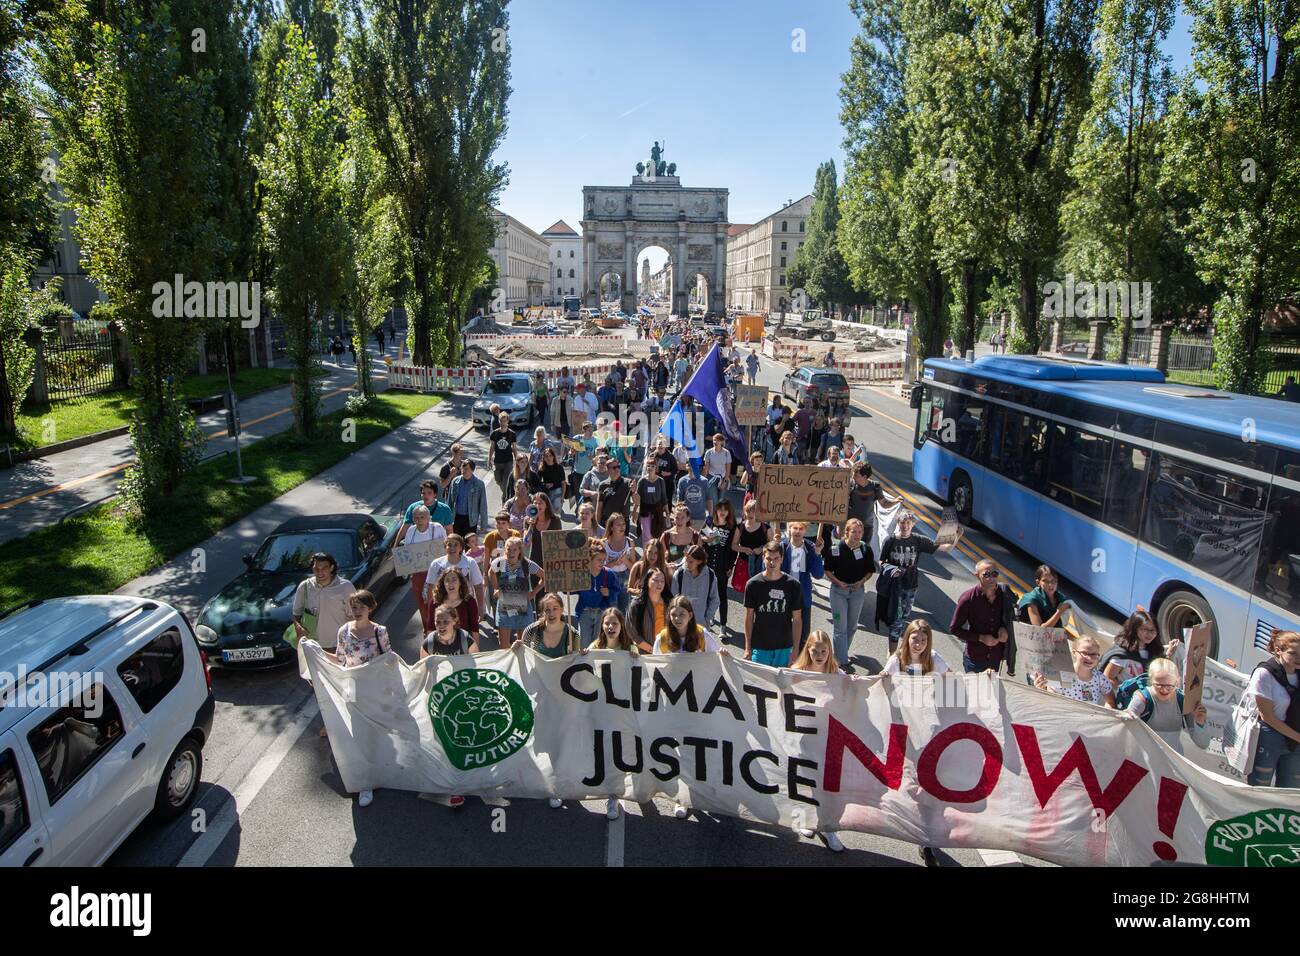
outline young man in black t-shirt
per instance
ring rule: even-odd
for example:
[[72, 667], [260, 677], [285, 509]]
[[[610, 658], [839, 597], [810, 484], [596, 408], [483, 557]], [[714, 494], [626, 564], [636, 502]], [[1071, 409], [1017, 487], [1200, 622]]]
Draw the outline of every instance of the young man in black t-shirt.
[[513, 470], [517, 448], [517, 435], [509, 426], [509, 415], [503, 412], [499, 417], [499, 427], [490, 433], [489, 440], [491, 449], [494, 478], [501, 490], [503, 502], [513, 496], [514, 492]]
[[[880, 564], [891, 564], [901, 569], [897, 584], [898, 590], [898, 613], [889, 628], [889, 648], [891, 653], [895, 650], [910, 614], [919, 584], [919, 557], [923, 554], [932, 554], [938, 551], [950, 551], [953, 544], [939, 546], [934, 540], [912, 534], [917, 519], [911, 512], [903, 511], [898, 517], [894, 532], [882, 542]], [[959, 540], [964, 529], [959, 529]]]
[[629, 499], [631, 492], [631, 486], [622, 476], [618, 462], [611, 458], [606, 463], [607, 478], [599, 484], [597, 496], [597, 520], [602, 528], [606, 525], [610, 516], [617, 513], [627, 518], [629, 511]]
[[799, 650], [802, 614], [806, 613], [800, 583], [781, 571], [783, 552], [780, 543], [770, 541], [763, 549], [764, 572], [749, 579], [745, 589], [745, 655], [747, 659], [774, 667], [788, 666]]

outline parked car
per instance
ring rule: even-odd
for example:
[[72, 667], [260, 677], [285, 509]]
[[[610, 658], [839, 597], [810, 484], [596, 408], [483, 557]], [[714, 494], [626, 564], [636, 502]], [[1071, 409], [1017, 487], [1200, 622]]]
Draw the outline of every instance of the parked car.
[[200, 647], [225, 666], [271, 666], [296, 660], [296, 648], [283, 638], [291, 624], [293, 599], [298, 584], [311, 574], [310, 555], [327, 551], [339, 562], [338, 574], [352, 582], [356, 588], [370, 590], [379, 600], [396, 581], [392, 557], [394, 539], [401, 520], [400, 514], [345, 513], [291, 518], [277, 527], [254, 553], [243, 556], [247, 569], [206, 603], [195, 626]]
[[102, 864], [146, 817], [173, 819], [187, 811], [196, 796], [202, 771], [202, 751], [213, 726], [214, 702], [206, 662], [185, 615], [160, 601], [124, 595], [94, 595], [31, 601], [0, 615], [0, 675], [26, 674], [21, 685], [11, 685], [0, 709], [0, 866], [96, 866]]
[[793, 400], [798, 405], [806, 398], [810, 399], [814, 406], [827, 405], [838, 407], [847, 405], [850, 397], [850, 389], [846, 379], [842, 374], [832, 369], [806, 366], [800, 366], [782, 379], [782, 395]]
[[493, 404], [499, 405], [501, 410], [509, 414], [511, 427], [515, 429], [526, 429], [534, 423], [536, 412], [533, 402], [533, 396], [539, 377], [527, 372], [499, 372], [486, 381], [473, 407], [472, 414], [473, 425], [480, 428], [495, 429], [498, 423], [494, 420], [490, 410]]

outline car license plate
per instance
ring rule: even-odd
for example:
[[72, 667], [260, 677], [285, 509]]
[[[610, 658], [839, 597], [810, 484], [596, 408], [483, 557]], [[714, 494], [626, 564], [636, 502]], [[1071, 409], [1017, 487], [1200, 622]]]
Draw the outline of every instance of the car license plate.
[[270, 647], [264, 646], [223, 651], [223, 661], [228, 663], [233, 662], [240, 662], [256, 660], [269, 660], [274, 658], [274, 650]]

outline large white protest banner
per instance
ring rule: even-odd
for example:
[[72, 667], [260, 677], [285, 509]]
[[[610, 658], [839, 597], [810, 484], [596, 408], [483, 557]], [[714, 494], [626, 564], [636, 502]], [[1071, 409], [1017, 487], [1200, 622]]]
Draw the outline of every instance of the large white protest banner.
[[704, 811], [736, 815], [742, 810], [769, 824], [828, 830], [858, 830], [934, 846], [1008, 849], [1065, 865], [1147, 865], [1157, 860], [1236, 865], [1272, 865], [1300, 854], [1300, 793], [1247, 787], [1210, 774], [1181, 757], [1142, 722], [989, 675], [866, 678], [772, 669], [715, 653], [643, 658], [605, 650], [551, 661], [526, 648], [457, 657], [430, 657], [411, 667], [390, 653], [348, 670], [331, 663], [314, 642], [303, 642], [313, 682], [343, 784], [349, 790], [388, 788], [426, 792], [576, 799], [612, 796], [644, 802], [659, 793]]

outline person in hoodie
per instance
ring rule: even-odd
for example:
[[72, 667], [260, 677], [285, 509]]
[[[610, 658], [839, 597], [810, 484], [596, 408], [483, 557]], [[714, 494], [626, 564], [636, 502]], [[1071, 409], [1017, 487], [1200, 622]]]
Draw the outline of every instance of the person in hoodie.
[[820, 544], [805, 539], [807, 524], [801, 521], [794, 521], [787, 524], [788, 537], [782, 544], [782, 559], [781, 570], [800, 583], [805, 613], [801, 617], [801, 643], [807, 639], [810, 630], [812, 601], [812, 580], [824, 578], [824, 568]]

